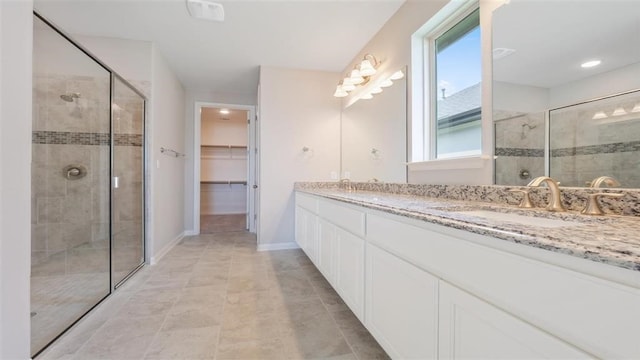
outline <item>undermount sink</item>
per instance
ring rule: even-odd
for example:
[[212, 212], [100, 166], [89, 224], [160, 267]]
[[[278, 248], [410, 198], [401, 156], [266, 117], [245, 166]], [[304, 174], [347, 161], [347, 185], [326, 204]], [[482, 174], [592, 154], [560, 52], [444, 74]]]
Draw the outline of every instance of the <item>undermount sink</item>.
[[517, 214], [500, 212], [483, 210], [468, 210], [466, 211], [458, 211], [458, 213], [473, 217], [477, 217], [490, 220], [505, 222], [515, 223], [528, 226], [551, 228], [557, 228], [575, 226], [585, 225], [584, 223], [557, 219], [552, 219], [541, 217], [521, 215]]

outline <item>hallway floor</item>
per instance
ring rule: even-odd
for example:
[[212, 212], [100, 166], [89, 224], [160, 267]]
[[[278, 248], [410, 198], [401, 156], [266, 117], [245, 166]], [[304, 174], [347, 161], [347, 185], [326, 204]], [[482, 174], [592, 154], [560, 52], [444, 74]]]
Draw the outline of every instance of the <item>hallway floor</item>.
[[341, 359], [384, 359], [389, 358], [300, 249], [257, 253], [255, 236], [247, 232], [227, 232], [186, 238], [166, 255], [157, 265], [144, 267], [104, 302], [36, 359]]
[[200, 215], [200, 234], [209, 234], [233, 231], [243, 231], [247, 229], [247, 214], [224, 214], [220, 215]]

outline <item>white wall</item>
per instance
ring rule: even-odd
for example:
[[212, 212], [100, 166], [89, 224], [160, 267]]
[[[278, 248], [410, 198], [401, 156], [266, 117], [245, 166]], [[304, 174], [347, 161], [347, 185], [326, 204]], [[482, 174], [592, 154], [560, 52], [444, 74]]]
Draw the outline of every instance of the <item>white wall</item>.
[[188, 233], [200, 233], [196, 225], [196, 220], [194, 212], [194, 196], [195, 191], [194, 187], [195, 181], [194, 177], [195, 165], [195, 161], [201, 161], [194, 156], [195, 130], [195, 102], [204, 102], [224, 104], [246, 105], [251, 106], [256, 104], [255, 94], [220, 93], [214, 92], [186, 90], [185, 99], [185, 151], [187, 156], [185, 158], [185, 170], [184, 174], [185, 188], [184, 221]]
[[32, 82], [32, 18], [33, 3], [28, 0], [20, 1], [0, 1], [0, 184], [0, 359], [28, 359], [30, 355], [30, 211], [31, 144]]
[[570, 105], [580, 102], [627, 91], [640, 89], [640, 63], [636, 63], [631, 65], [593, 76], [582, 80], [569, 83], [556, 87], [550, 89], [550, 104], [549, 108], [553, 108]]
[[538, 112], [548, 110], [550, 99], [550, 89], [495, 81], [493, 84], [493, 106], [495, 110], [508, 111], [513, 111], [527, 113]]
[[151, 183], [149, 204], [151, 221], [148, 237], [150, 241], [148, 251], [153, 259], [166, 251], [175, 241], [184, 234], [184, 220], [185, 158], [169, 157], [160, 153], [160, 147], [166, 147], [185, 154], [185, 122], [184, 118], [185, 100], [185, 92], [183, 86], [169, 67], [166, 61], [154, 45], [152, 51], [151, 110], [151, 123], [149, 127], [149, 154]]
[[[340, 100], [332, 96], [340, 75], [336, 73], [285, 69], [269, 67], [260, 67], [260, 118], [259, 122], [260, 134], [260, 197], [258, 231], [259, 248], [267, 249], [274, 244], [294, 243], [294, 207], [293, 186], [295, 181], [330, 181], [331, 171], [339, 172], [340, 152]], [[302, 151], [303, 147], [309, 147], [314, 154], [310, 157]]]

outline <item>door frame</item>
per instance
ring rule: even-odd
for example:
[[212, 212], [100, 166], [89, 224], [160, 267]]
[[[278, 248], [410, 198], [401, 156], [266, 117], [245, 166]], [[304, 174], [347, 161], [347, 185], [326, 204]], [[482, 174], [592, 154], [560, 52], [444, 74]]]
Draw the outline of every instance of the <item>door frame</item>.
[[255, 165], [257, 160], [256, 151], [252, 151], [256, 146], [256, 109], [254, 105], [249, 105], [196, 101], [194, 107], [194, 138], [193, 145], [194, 163], [193, 192], [194, 196], [193, 200], [194, 230], [196, 234], [200, 234], [200, 195], [201, 197], [200, 184], [201, 166], [200, 162], [201, 152], [201, 108], [227, 108], [231, 110], [238, 110], [247, 111], [248, 120], [247, 147], [248, 153], [247, 194], [248, 206], [247, 210], [248, 230], [253, 233], [256, 233], [256, 219], [257, 209], [254, 196], [255, 190], [252, 185], [257, 184], [257, 175], [255, 171]]

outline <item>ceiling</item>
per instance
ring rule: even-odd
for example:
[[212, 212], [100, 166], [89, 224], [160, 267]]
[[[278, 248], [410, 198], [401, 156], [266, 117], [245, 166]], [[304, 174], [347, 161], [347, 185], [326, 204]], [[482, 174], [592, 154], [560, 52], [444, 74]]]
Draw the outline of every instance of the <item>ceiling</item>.
[[279, 1], [264, 0], [242, 1], [219, 1], [225, 8], [225, 22], [210, 22], [191, 18], [188, 14], [185, 0], [36, 0], [34, 8], [68, 34], [110, 37], [154, 42], [186, 89], [196, 92], [216, 92], [255, 95], [257, 89], [259, 65], [301, 69], [341, 72], [402, 4], [405, 0], [326, 0], [304, 1], [299, 0]]
[[[494, 80], [546, 88], [551, 88], [625, 66], [640, 62], [640, 0], [572, 1], [552, 1], [511, 0], [509, 4], [504, 5], [495, 11], [493, 17], [493, 48], [508, 48], [516, 50], [513, 54], [498, 60], [494, 60]], [[584, 62], [593, 59], [599, 59], [603, 62], [597, 67], [586, 69], [579, 67]]]

